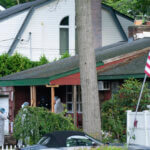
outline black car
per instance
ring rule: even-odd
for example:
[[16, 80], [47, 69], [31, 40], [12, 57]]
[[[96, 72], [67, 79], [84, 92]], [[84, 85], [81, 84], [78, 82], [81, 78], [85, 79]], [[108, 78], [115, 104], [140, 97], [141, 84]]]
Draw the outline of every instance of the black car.
[[[83, 148], [87, 148], [103, 146], [106, 145], [101, 142], [82, 132], [74, 131], [59, 131], [55, 132], [52, 132], [54, 133], [47, 134], [41, 138], [39, 142], [35, 145], [30, 146], [20, 149], [23, 150], [50, 150], [55, 149], [59, 150], [59, 149], [63, 150], [78, 149], [81, 147]], [[137, 145], [129, 145], [128, 148], [128, 150], [150, 150], [150, 147], [148, 147]], [[109, 146], [114, 146], [125, 147], [123, 144], [106, 144]]]

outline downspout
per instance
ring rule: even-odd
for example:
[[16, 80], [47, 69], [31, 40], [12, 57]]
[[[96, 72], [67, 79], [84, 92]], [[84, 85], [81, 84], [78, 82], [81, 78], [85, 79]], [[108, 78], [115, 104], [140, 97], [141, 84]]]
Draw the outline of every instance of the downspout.
[[28, 24], [31, 17], [33, 13], [34, 9], [34, 7], [32, 6], [29, 11], [21, 26], [15, 38], [14, 39], [14, 40], [10, 47], [8, 51], [8, 54], [11, 55], [13, 54], [14, 50], [15, 49], [17, 45], [20, 40], [21, 36], [25, 29], [27, 24]]

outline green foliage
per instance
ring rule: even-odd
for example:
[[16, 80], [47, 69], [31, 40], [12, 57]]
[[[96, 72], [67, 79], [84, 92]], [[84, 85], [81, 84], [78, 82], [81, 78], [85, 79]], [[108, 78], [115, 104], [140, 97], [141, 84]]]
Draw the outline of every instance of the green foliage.
[[[33, 1], [33, 0], [0, 0], [0, 5], [2, 5], [3, 7], [8, 8], [10, 7], [18, 4], [18, 2], [20, 3], [25, 3], [25, 2]], [[17, 1], [18, 1], [18, 2]]]
[[67, 58], [71, 56], [68, 52], [64, 52], [66, 53], [63, 53], [59, 59], [55, 58], [54, 61], [55, 61]]
[[64, 52], [66, 53], [63, 53], [63, 55], [61, 55], [60, 59], [63, 59], [71, 56], [70, 55], [68, 52]]
[[[130, 80], [126, 80], [124, 83], [120, 88], [118, 93], [114, 95], [112, 99], [103, 103], [102, 106], [102, 127], [103, 131], [110, 133], [111, 133], [112, 137], [110, 138], [114, 139], [117, 139], [122, 142], [125, 142], [126, 140], [126, 111], [129, 110], [135, 111], [138, 99], [142, 84], [141, 83], [141, 82], [135, 79], [128, 79]], [[150, 104], [150, 89], [148, 89], [148, 85], [146, 83], [144, 89], [142, 96], [140, 105], [138, 111], [142, 111], [147, 109], [147, 105]]]
[[[40, 107], [26, 107], [22, 109], [21, 109], [17, 115], [14, 122], [14, 131], [13, 136], [17, 139], [21, 139], [26, 143], [30, 144], [34, 144], [38, 142], [39, 140], [44, 134], [49, 133], [56, 131], [65, 130], [76, 130], [71, 120], [61, 114], [58, 114], [52, 113], [48, 110], [44, 108]], [[31, 137], [29, 139], [31, 140], [27, 141], [26, 140], [27, 137]]]
[[14, 56], [9, 56], [8, 54], [4, 54], [0, 55], [0, 77], [14, 73], [18, 72], [34, 67], [48, 63], [48, 61], [45, 56], [42, 56], [40, 59], [40, 61], [37, 61], [37, 62], [29, 60], [28, 58], [16, 53], [17, 54], [12, 55]]
[[146, 15], [144, 14], [150, 15], [149, 12], [150, 14], [150, 1], [148, 0], [103, 0], [103, 4], [104, 3], [112, 7], [122, 13], [127, 15], [131, 17], [134, 17], [136, 15]]

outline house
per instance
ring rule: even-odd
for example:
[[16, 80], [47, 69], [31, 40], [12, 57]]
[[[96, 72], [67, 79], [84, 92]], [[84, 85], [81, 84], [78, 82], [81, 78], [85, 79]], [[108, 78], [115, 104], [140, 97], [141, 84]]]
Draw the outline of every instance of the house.
[[[32, 60], [38, 60], [43, 54], [51, 61], [55, 59], [60, 57], [61, 55], [67, 51], [72, 56], [74, 56], [76, 52], [75, 33], [75, 0], [62, 0], [58, 2], [57, 0], [37, 0], [35, 1], [17, 5], [7, 9], [4, 11], [0, 12], [0, 54], [7, 53], [11, 55], [17, 52], [25, 56], [26, 56]], [[128, 41], [128, 26], [133, 25], [133, 19], [130, 18], [122, 14], [110, 7], [106, 5], [102, 4], [102, 46], [109, 45], [121, 41]]]
[[[27, 101], [33, 106], [41, 106], [41, 99], [45, 102], [43, 106], [47, 107], [52, 110], [53, 106], [53, 100], [55, 94], [61, 98], [62, 102], [66, 104], [69, 113], [73, 114], [73, 89], [72, 91], [73, 86], [77, 86], [78, 97], [77, 102], [77, 107], [79, 126], [82, 118], [82, 105], [81, 96], [80, 83], [79, 60], [78, 55], [61, 60], [57, 61], [27, 70], [21, 72], [6, 76], [0, 79], [0, 94], [8, 100], [9, 106], [10, 121], [9, 123], [10, 131], [12, 130], [12, 126], [14, 118], [21, 106], [23, 102]], [[99, 93], [101, 101], [105, 100], [110, 98], [113, 91], [117, 86], [117, 82], [120, 77], [122, 73], [116, 69], [124, 66], [129, 65], [131, 62], [138, 61], [137, 64], [140, 63], [144, 66], [146, 61], [146, 56], [150, 48], [150, 38], [145, 38], [134, 41], [130, 42], [120, 42], [107, 46], [105, 46], [96, 50], [96, 61], [98, 78], [99, 88]], [[124, 73], [123, 77], [143, 77], [144, 73], [144, 69], [140, 69], [137, 65], [139, 72], [135, 72], [137, 76], [131, 72], [135, 70], [134, 65], [130, 72], [127, 76], [127, 69], [121, 68]], [[113, 81], [111, 85], [109, 83], [110, 80]], [[143, 58], [140, 62], [137, 60], [140, 59]], [[117, 80], [112, 80], [113, 78]], [[106, 81], [108, 82], [101, 82]]]

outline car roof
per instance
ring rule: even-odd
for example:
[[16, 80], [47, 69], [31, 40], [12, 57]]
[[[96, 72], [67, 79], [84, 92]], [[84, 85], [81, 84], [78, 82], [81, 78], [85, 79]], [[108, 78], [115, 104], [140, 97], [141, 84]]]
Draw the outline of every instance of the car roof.
[[75, 135], [85, 136], [86, 134], [82, 132], [76, 131], [58, 131], [51, 133], [44, 135], [48, 137], [50, 136], [51, 138], [51, 144], [52, 142], [51, 146], [54, 147], [66, 147], [66, 141], [68, 137]]

